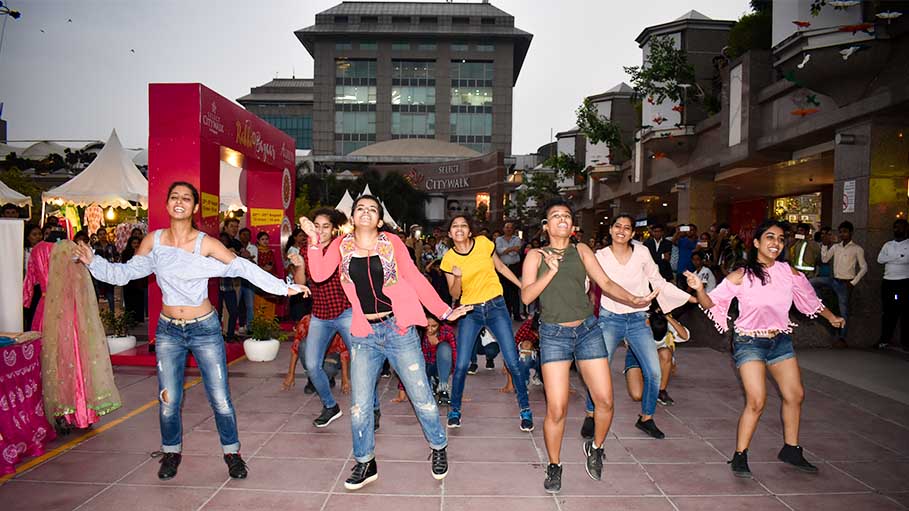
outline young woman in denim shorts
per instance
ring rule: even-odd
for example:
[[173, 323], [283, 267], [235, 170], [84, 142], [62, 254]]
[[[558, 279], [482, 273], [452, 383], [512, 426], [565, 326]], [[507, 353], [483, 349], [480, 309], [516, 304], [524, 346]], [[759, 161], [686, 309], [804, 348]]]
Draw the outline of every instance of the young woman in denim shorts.
[[522, 300], [526, 305], [538, 299], [541, 307], [540, 340], [540, 353], [547, 407], [544, 423], [544, 435], [549, 461], [544, 487], [548, 493], [558, 493], [561, 488], [560, 452], [569, 397], [570, 364], [574, 359], [595, 404], [595, 438], [584, 442], [587, 474], [594, 480], [601, 479], [603, 446], [613, 415], [613, 394], [605, 344], [586, 291], [588, 275], [604, 292], [636, 307], [646, 306], [657, 292], [645, 297], [636, 297], [608, 278], [597, 262], [591, 249], [585, 244], [572, 244], [570, 239], [573, 229], [573, 211], [563, 199], [555, 199], [544, 208], [550, 244], [546, 248], [529, 252], [524, 263], [522, 275]]
[[822, 304], [805, 276], [777, 258], [785, 248], [784, 229], [780, 222], [768, 219], [758, 227], [745, 264], [732, 272], [709, 294], [704, 291], [702, 281], [692, 272], [685, 273], [689, 286], [697, 292], [698, 301], [721, 333], [727, 331], [727, 313], [733, 297], [738, 299], [739, 315], [734, 324], [733, 355], [745, 390], [746, 404], [738, 423], [736, 451], [730, 463], [735, 476], [750, 478], [751, 474], [747, 461], [747, 450], [766, 402], [766, 370], [770, 372], [781, 392], [784, 433], [784, 445], [778, 455], [779, 459], [805, 472], [816, 473], [817, 468], [805, 460], [798, 442], [800, 414], [804, 391], [790, 336], [792, 329], [788, 314], [793, 303], [800, 312], [811, 317], [820, 314], [838, 329], [846, 323], [844, 319], [833, 314]]

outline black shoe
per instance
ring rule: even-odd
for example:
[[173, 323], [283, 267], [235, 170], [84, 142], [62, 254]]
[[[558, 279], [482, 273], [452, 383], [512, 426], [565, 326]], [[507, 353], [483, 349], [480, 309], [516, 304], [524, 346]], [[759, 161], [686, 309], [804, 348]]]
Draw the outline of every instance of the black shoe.
[[474, 375], [476, 374], [478, 369], [478, 365], [475, 363], [471, 363], [468, 368], [467, 374], [470, 375]]
[[374, 409], [374, 432], [379, 430], [380, 426], [380, 422], [381, 414], [380, 410], [376, 409], [375, 411]]
[[785, 443], [778, 455], [778, 459], [793, 466], [801, 471], [808, 473], [818, 473], [818, 468], [807, 461], [803, 455], [803, 450], [801, 446], [794, 446], [786, 444]]
[[495, 366], [494, 359], [487, 359], [486, 361], [485, 368], [488, 370], [494, 370]]
[[448, 465], [446, 447], [437, 450], [432, 448], [430, 456], [433, 477], [437, 480], [441, 480], [446, 477], [448, 470]]
[[636, 428], [644, 432], [650, 436], [656, 439], [663, 439], [665, 435], [656, 425], [652, 418], [644, 422], [640, 416], [635, 425]]
[[248, 471], [246, 463], [241, 457], [239, 453], [224, 454], [224, 460], [228, 467], [228, 471], [231, 478], [236, 479], [244, 479], [247, 477]]
[[378, 479], [377, 466], [375, 459], [362, 463], [359, 462], [355, 464], [351, 474], [344, 483], [346, 490], [357, 490]]
[[448, 417], [447, 427], [450, 429], [457, 428], [461, 428], [461, 413], [458, 411], [449, 410]]
[[586, 416], [582, 425], [581, 434], [582, 438], [589, 440], [593, 439], [595, 430], [595, 423], [594, 418], [590, 416]]
[[747, 449], [741, 452], [735, 452], [732, 460], [726, 462], [731, 465], [732, 472], [736, 477], [752, 479], [752, 474], [748, 465], [747, 458]]
[[390, 378], [391, 376], [391, 370], [390, 365], [386, 362], [383, 366], [382, 370], [381, 371], [381, 377], [386, 378]]
[[667, 391], [665, 389], [659, 391], [657, 401], [660, 404], [664, 406], [671, 406], [674, 404], [674, 400], [669, 396]]
[[311, 380], [307, 380], [307, 384], [304, 388], [304, 394], [310, 395], [314, 393], [315, 393], [316, 390], [313, 384], [312, 384]]
[[338, 404], [331, 408], [323, 407], [321, 414], [313, 421], [313, 425], [318, 428], [322, 428], [327, 427], [330, 423], [344, 415], [343, 414]]
[[439, 406], [448, 406], [450, 403], [450, 397], [447, 391], [442, 390], [438, 394], [437, 399]]
[[520, 430], [524, 432], [531, 432], [534, 430], [534, 426], [532, 413], [530, 409], [520, 411], [520, 416], [521, 420], [520, 425]]
[[594, 449], [592, 440], [586, 440], [583, 445], [583, 451], [586, 457], [586, 470], [590, 478], [594, 480], [601, 480], [603, 462], [604, 450], [602, 446], [599, 448]]
[[329, 380], [329, 384], [330, 388], [335, 388], [336, 384], [336, 382], [335, 378], [330, 378]]
[[158, 478], [161, 480], [169, 480], [176, 476], [177, 472], [183, 456], [179, 453], [173, 453], [167, 452], [162, 454], [159, 464], [161, 465], [158, 472]]
[[561, 489], [562, 466], [550, 463], [547, 468], [546, 475], [544, 482], [544, 488], [546, 492], [552, 494], [559, 493]]

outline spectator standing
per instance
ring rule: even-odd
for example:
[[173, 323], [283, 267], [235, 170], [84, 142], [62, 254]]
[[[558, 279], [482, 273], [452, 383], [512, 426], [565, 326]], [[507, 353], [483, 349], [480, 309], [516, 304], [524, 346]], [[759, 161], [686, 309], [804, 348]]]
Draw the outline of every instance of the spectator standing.
[[883, 348], [887, 347], [899, 322], [901, 333], [901, 345], [903, 349], [909, 349], [909, 325], [906, 318], [909, 310], [909, 295], [909, 242], [907, 235], [909, 231], [909, 222], [905, 219], [897, 219], [893, 225], [893, 235], [894, 239], [884, 244], [878, 256], [878, 263], [884, 265], [884, 273], [881, 288], [881, 293], [883, 309], [882, 319], [881, 336], [878, 347]]

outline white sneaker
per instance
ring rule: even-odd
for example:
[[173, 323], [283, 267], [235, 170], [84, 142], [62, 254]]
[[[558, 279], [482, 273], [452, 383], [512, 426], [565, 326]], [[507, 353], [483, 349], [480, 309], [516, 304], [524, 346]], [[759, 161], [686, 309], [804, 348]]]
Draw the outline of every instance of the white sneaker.
[[530, 383], [535, 386], [540, 386], [544, 384], [538, 375], [534, 374], [535, 375], [532, 375], [530, 379]]

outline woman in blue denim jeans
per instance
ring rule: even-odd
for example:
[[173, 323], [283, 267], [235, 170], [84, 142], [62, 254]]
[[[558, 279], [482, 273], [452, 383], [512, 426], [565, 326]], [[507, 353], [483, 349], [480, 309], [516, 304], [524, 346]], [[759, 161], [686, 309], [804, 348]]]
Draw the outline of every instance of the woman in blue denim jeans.
[[374, 416], [372, 412], [376, 382], [384, 362], [388, 360], [402, 382], [411, 401], [425, 437], [431, 448], [431, 473], [436, 480], [442, 480], [448, 473], [446, 433], [440, 422], [438, 408], [429, 383], [416, 326], [426, 326], [424, 306], [441, 320], [455, 320], [470, 310], [469, 305], [453, 309], [443, 302], [409, 256], [406, 245], [396, 236], [382, 230], [384, 211], [377, 198], [364, 194], [353, 203], [351, 218], [354, 232], [335, 239], [323, 253], [314, 224], [306, 217], [300, 218], [300, 226], [309, 237], [308, 258], [312, 277], [315, 282], [325, 281], [339, 269], [342, 288], [352, 306], [351, 333], [351, 423], [355, 466], [345, 482], [345, 489], [356, 490], [378, 479], [375, 449]]
[[685, 273], [689, 286], [697, 292], [697, 300], [721, 333], [727, 331], [728, 311], [733, 298], [738, 299], [739, 315], [735, 322], [735, 333], [733, 339], [733, 355], [744, 387], [746, 404], [738, 423], [736, 450], [730, 464], [735, 476], [750, 478], [751, 472], [747, 462], [747, 451], [766, 402], [766, 371], [770, 373], [778, 385], [782, 399], [782, 415], [784, 435], [784, 444], [777, 458], [807, 473], [817, 473], [817, 468], [805, 460], [799, 441], [799, 429], [804, 390], [790, 335], [794, 324], [789, 321], [789, 311], [793, 304], [802, 313], [813, 317], [819, 314], [837, 328], [842, 328], [846, 320], [836, 316], [824, 307], [805, 276], [787, 263], [776, 261], [785, 245], [783, 224], [774, 220], [767, 220], [758, 227], [746, 261], [730, 274], [709, 294], [704, 291], [702, 280], [689, 271]]
[[224, 345], [219, 318], [208, 298], [208, 279], [216, 277], [243, 277], [267, 293], [288, 297], [309, 290], [305, 287], [288, 285], [244, 258], [238, 257], [217, 240], [194, 228], [193, 218], [200, 208], [198, 190], [187, 182], [174, 182], [168, 189], [166, 207], [171, 227], [150, 233], [142, 241], [134, 257], [124, 264], [114, 264], [94, 255], [89, 247], [83, 243], [77, 250], [78, 257], [98, 280], [121, 286], [154, 273], [162, 293], [163, 306], [155, 334], [159, 389], [162, 453], [158, 477], [163, 480], [174, 478], [181, 460], [182, 442], [181, 411], [186, 354], [191, 353], [198, 363], [219, 434], [225, 461], [230, 477], [241, 479], [247, 477], [247, 468], [239, 453], [240, 446], [234, 409], [230, 398]]
[[458, 336], [460, 347], [454, 370], [447, 428], [459, 428], [461, 424], [461, 404], [468, 371], [480, 332], [485, 328], [492, 334], [501, 350], [505, 364], [513, 378], [519, 410], [521, 431], [531, 432], [534, 428], [526, 384], [521, 372], [511, 319], [497, 272], [520, 288], [521, 282], [495, 252], [495, 244], [484, 236], [474, 236], [472, 225], [468, 217], [459, 215], [452, 218], [449, 225], [449, 234], [454, 244], [442, 259], [440, 267], [445, 273], [452, 298], [474, 307], [458, 325]]
[[[540, 355], [547, 408], [544, 424], [544, 437], [549, 460], [543, 488], [550, 493], [558, 493], [561, 488], [562, 468], [560, 462], [561, 443], [563, 438], [569, 397], [571, 362], [575, 361], [595, 404], [595, 437], [583, 443], [587, 474], [596, 481], [602, 477], [604, 442], [613, 417], [613, 395], [606, 350], [601, 332], [587, 295], [588, 278], [594, 281], [607, 293], [633, 306], [646, 306], [658, 292], [642, 297], [634, 295], [611, 280], [601, 269], [589, 247], [581, 243], [574, 245], [570, 239], [573, 232], [573, 211], [564, 199], [556, 199], [545, 205], [546, 222], [545, 228], [550, 238], [550, 246], [527, 253], [522, 272], [522, 301], [527, 304], [539, 299], [541, 309], [540, 338]], [[520, 373], [512, 371], [513, 378]]]

